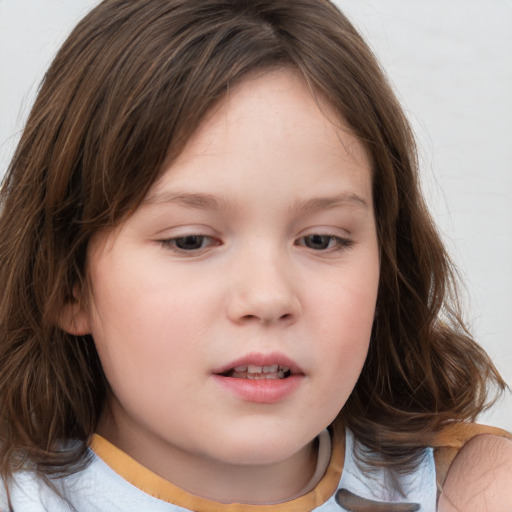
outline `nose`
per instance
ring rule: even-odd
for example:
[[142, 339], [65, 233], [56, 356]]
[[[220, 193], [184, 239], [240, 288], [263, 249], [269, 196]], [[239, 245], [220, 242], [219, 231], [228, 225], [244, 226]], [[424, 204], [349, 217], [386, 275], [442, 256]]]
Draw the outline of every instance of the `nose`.
[[227, 311], [230, 320], [238, 324], [256, 323], [269, 325], [273, 324], [288, 325], [294, 323], [301, 314], [301, 304], [297, 291], [297, 280], [293, 273], [290, 263], [287, 259], [277, 254], [253, 256], [244, 260], [238, 260], [237, 264], [233, 266], [231, 276], [233, 284], [231, 290]]

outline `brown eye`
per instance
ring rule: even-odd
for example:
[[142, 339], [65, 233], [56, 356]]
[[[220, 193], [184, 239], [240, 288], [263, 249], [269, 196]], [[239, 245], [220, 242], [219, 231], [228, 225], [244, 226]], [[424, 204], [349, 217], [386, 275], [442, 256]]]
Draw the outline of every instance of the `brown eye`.
[[174, 239], [174, 244], [178, 249], [187, 251], [191, 251], [200, 249], [204, 247], [207, 241], [208, 237], [201, 235], [191, 235]]
[[319, 250], [325, 250], [331, 247], [333, 242], [336, 243], [335, 237], [328, 235], [324, 235], [315, 234], [304, 237], [304, 245], [310, 249]]
[[295, 245], [306, 247], [314, 251], [333, 251], [342, 250], [350, 247], [354, 244], [352, 240], [343, 238], [334, 235], [312, 234], [300, 238], [296, 240]]
[[192, 235], [194, 234], [173, 238], [158, 241], [164, 248], [179, 253], [192, 253], [206, 249], [211, 246], [220, 245], [220, 241], [206, 235]]

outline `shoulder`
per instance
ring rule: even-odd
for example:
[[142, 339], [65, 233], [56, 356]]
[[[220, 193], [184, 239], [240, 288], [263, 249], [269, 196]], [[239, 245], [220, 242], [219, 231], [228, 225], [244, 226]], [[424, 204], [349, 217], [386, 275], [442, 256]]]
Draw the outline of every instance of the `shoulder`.
[[489, 511], [498, 512], [510, 512], [512, 508], [512, 440], [506, 437], [490, 434], [482, 434], [470, 439], [460, 450], [449, 469], [439, 502], [439, 512], [485, 512]]
[[[39, 499], [41, 487], [41, 483], [35, 474], [30, 471], [19, 471], [12, 476], [8, 483], [9, 493], [12, 507], [15, 511], [27, 510], [37, 512], [43, 512], [45, 509]], [[4, 480], [0, 480], [0, 511], [2, 512], [10, 510], [7, 497], [6, 486]]]

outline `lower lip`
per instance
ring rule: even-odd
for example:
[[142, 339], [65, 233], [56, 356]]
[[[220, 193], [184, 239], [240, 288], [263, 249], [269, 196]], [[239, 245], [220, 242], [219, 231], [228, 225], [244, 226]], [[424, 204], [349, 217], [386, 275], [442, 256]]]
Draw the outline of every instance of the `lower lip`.
[[282, 401], [294, 392], [299, 387], [304, 376], [302, 375], [292, 375], [283, 379], [266, 379], [256, 380], [241, 378], [235, 378], [218, 375], [214, 375], [214, 379], [222, 386], [230, 391], [237, 397], [243, 400], [257, 403], [270, 404]]

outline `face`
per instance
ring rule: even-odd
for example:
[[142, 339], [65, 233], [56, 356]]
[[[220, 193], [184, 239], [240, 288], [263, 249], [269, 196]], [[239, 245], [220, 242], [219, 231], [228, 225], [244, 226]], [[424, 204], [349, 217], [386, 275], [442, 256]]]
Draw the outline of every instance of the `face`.
[[370, 162], [362, 144], [345, 128], [335, 126], [329, 107], [314, 97], [298, 76], [288, 71], [272, 71], [239, 84], [207, 118], [181, 154], [150, 191], [143, 204], [116, 231], [95, 236], [87, 260], [92, 293], [87, 311], [81, 312], [82, 330], [92, 333], [112, 393], [103, 432], [131, 454], [144, 438], [144, 452], [137, 455], [148, 467], [160, 469], [161, 460], [188, 460], [191, 464], [250, 465], [282, 463], [311, 443], [314, 437], [334, 420], [354, 387], [367, 353], [374, 312], [379, 276], [378, 246], [372, 203]]

